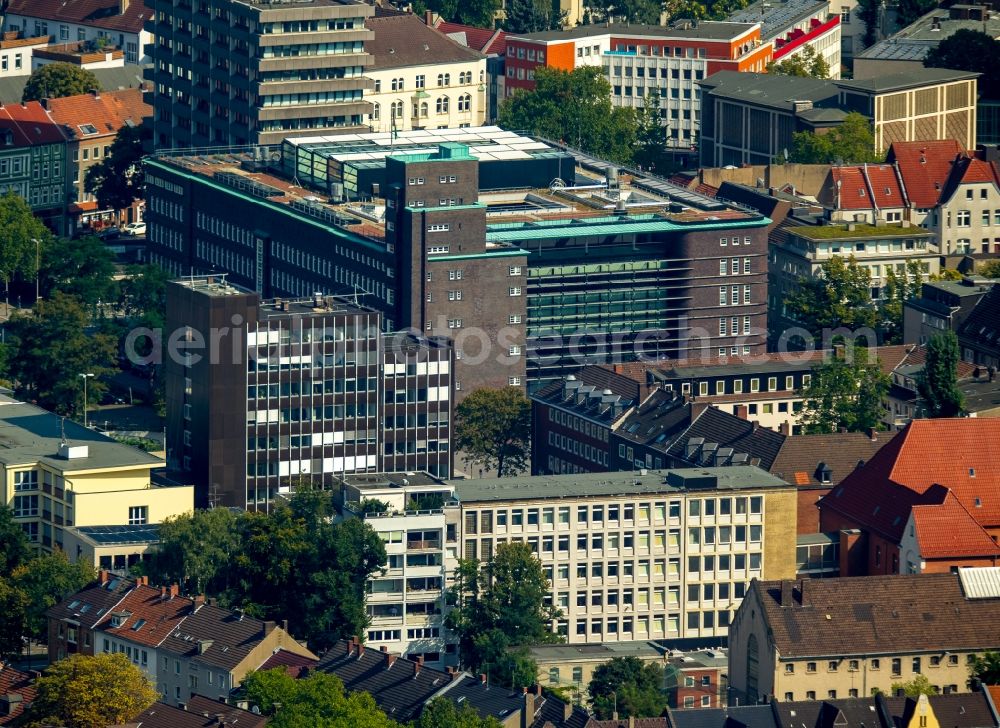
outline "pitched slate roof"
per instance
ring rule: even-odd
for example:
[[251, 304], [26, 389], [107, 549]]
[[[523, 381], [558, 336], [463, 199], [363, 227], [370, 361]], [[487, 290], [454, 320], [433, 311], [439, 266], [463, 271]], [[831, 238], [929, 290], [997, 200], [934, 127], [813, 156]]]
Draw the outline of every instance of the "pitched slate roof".
[[671, 456], [685, 461], [687, 443], [691, 440], [701, 438], [705, 444], [716, 443], [720, 450], [724, 448], [732, 448], [735, 453], [745, 453], [749, 455], [749, 464], [758, 464], [763, 470], [770, 470], [781, 448], [784, 438], [780, 433], [722, 411], [712, 406], [704, 410], [684, 432], [675, 439], [668, 452]]
[[[941, 728], [980, 728], [996, 726], [997, 722], [991, 711], [984, 693], [978, 692], [931, 695], [926, 698]], [[896, 725], [905, 728], [913, 715], [918, 701], [910, 697], [902, 698], [891, 697], [883, 699]]]
[[1000, 419], [980, 418], [914, 419], [863, 467], [851, 473], [841, 484], [819, 501], [821, 511], [828, 508], [855, 522], [859, 527], [876, 532], [898, 543], [913, 506], [923, 504], [942, 504], [949, 489], [980, 524], [986, 527], [1000, 525]]
[[[603, 420], [607, 425], [616, 420], [629, 408], [637, 404], [647, 391], [644, 377], [640, 380], [627, 374], [621, 374], [607, 367], [601, 366], [588, 366], [565, 378], [552, 381], [533, 395], [531, 399], [577, 411], [582, 415], [595, 420]], [[588, 395], [578, 402], [578, 393], [581, 397], [584, 393]], [[610, 390], [610, 394], [605, 396], [603, 392]]]
[[501, 721], [509, 717], [513, 713], [523, 710], [525, 705], [525, 698], [522, 690], [514, 690], [485, 682], [479, 677], [468, 675], [460, 678], [447, 689], [446, 697], [460, 705], [466, 702], [474, 707], [481, 717], [491, 716]]
[[35, 699], [36, 691], [32, 683], [32, 676], [0, 662], [0, 696], [20, 696], [20, 701], [9, 701], [10, 709], [6, 715], [0, 715], [0, 725], [12, 724], [24, 711], [25, 707]]
[[782, 582], [753, 580], [751, 590], [762, 607], [762, 616], [772, 637], [774, 646], [781, 658], [886, 654], [936, 650], [985, 650], [1000, 647], [1000, 598], [966, 599], [957, 573], [806, 579], [793, 582], [791, 605], [781, 606]]
[[7, 10], [8, 14], [13, 14], [58, 21], [133, 33], [139, 33], [143, 28], [144, 20], [151, 17], [151, 13], [142, 0], [127, 0], [127, 7], [124, 13], [119, 13], [120, 0], [9, 0]]
[[[892, 437], [885, 433], [876, 434], [875, 439], [864, 433], [830, 433], [787, 437], [770, 468], [772, 474], [800, 487], [814, 486], [831, 487], [839, 483], [858, 467], [860, 461], [868, 462]], [[830, 470], [830, 483], [823, 483], [818, 476], [821, 462]]]
[[60, 126], [56, 123], [41, 104], [35, 100], [24, 104], [5, 104], [0, 107], [0, 130], [9, 130], [12, 134], [12, 146], [19, 147], [28, 147], [41, 144], [52, 144], [64, 142], [65, 138]]
[[103, 620], [126, 596], [134, 586], [134, 581], [110, 575], [106, 572], [101, 572], [97, 580], [47, 610], [45, 615], [50, 619], [60, 620], [71, 619], [78, 621], [82, 627], [90, 629]]
[[753, 706], [730, 707], [723, 709], [672, 710], [668, 712], [669, 721], [673, 728], [776, 728], [771, 705], [757, 705]]
[[[116, 91], [107, 91], [96, 94], [90, 93], [48, 100], [48, 109], [53, 119], [62, 125], [69, 139], [76, 140], [101, 136], [113, 136], [123, 127], [129, 124], [136, 126], [142, 123], [144, 117], [152, 116], [152, 106], [143, 102], [143, 92], [138, 87]], [[81, 127], [88, 124], [92, 125], [97, 129], [96, 133], [86, 134]]]
[[941, 198], [941, 192], [951, 171], [952, 162], [964, 151], [959, 143], [953, 139], [927, 141], [895, 142], [891, 145], [886, 160], [887, 164], [896, 163], [911, 203], [918, 208], [931, 208], [937, 206]]
[[463, 45], [429, 27], [413, 14], [367, 17], [365, 26], [374, 33], [374, 39], [365, 42], [365, 49], [373, 58], [373, 64], [366, 69], [371, 71], [420, 65], [459, 63], [473, 61], [483, 58], [482, 54]]
[[[267, 723], [268, 718], [199, 696], [194, 696], [187, 702], [187, 710], [174, 707], [162, 702], [155, 703], [126, 725], [135, 728], [206, 728], [223, 725], [235, 728], [263, 728]], [[216, 716], [223, 716], [224, 723], [220, 723]]]
[[872, 698], [856, 698], [852, 699], [779, 702], [774, 703], [774, 712], [780, 728], [846, 728], [879, 725], [880, 717], [876, 701]]
[[996, 352], [1000, 351], [1000, 285], [994, 285], [990, 290], [976, 305], [959, 328], [959, 336], [963, 343], [968, 340], [982, 347]]
[[261, 671], [279, 668], [284, 668], [288, 674], [297, 678], [309, 670], [315, 667], [319, 660], [280, 649], [272, 654], [257, 669]]
[[494, 30], [475, 27], [452, 22], [444, 21], [439, 18], [435, 23], [433, 27], [440, 32], [448, 36], [461, 44], [487, 55], [494, 55], [504, 56], [506, 51], [506, 32], [500, 29]]
[[616, 431], [617, 435], [624, 439], [649, 446], [666, 452], [675, 437], [691, 424], [693, 413], [693, 407], [685, 398], [678, 396], [673, 392], [658, 390], [653, 393], [623, 421]]
[[915, 505], [912, 509], [915, 537], [919, 546], [919, 553], [922, 558], [942, 558], [986, 555], [1000, 558], [1000, 547], [950, 490], [941, 504], [933, 505]]

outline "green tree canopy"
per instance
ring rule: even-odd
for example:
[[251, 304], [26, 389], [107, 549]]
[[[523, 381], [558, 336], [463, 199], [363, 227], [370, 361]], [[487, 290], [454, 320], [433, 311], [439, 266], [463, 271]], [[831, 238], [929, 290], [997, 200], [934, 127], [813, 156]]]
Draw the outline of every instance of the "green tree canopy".
[[298, 728], [302, 726], [315, 726], [319, 728], [399, 728], [398, 724], [391, 720], [379, 709], [371, 695], [362, 691], [347, 693], [340, 678], [327, 673], [315, 672], [302, 679], [294, 679], [283, 668], [250, 673], [244, 679], [242, 685], [249, 703], [258, 707], [262, 714], [269, 717], [268, 725], [277, 728]]
[[35, 401], [44, 408], [63, 414], [82, 412], [83, 400], [81, 373], [95, 373], [88, 383], [88, 395], [94, 402], [107, 388], [101, 378], [111, 372], [116, 350], [116, 343], [112, 336], [89, 330], [89, 316], [77, 299], [56, 291], [51, 299], [38, 302], [32, 314], [15, 314], [7, 325], [7, 338], [11, 353], [7, 361], [5, 374], [13, 383], [17, 397]]
[[651, 92], [645, 97], [643, 105], [637, 112], [637, 145], [634, 151], [633, 161], [637, 164], [646, 169], [657, 171], [662, 177], [667, 175], [673, 163], [667, 151], [667, 130], [663, 123], [660, 106], [660, 97], [656, 92]]
[[945, 68], [957, 70], [978, 72], [982, 74], [978, 80], [977, 87], [982, 96], [992, 99], [1000, 99], [1000, 65], [997, 61], [1000, 56], [1000, 41], [996, 40], [986, 33], [970, 29], [960, 29], [930, 49], [924, 59], [924, 67]]
[[881, 322], [880, 326], [883, 345], [902, 343], [903, 329], [903, 311], [905, 302], [921, 295], [923, 280], [923, 270], [919, 261], [911, 260], [906, 263], [902, 272], [897, 273], [893, 266], [887, 265], [887, 270], [880, 308], [881, 314]]
[[853, 256], [846, 259], [840, 256], [834, 256], [822, 263], [820, 275], [800, 278], [798, 287], [786, 297], [786, 309], [788, 317], [810, 332], [818, 345], [822, 344], [824, 331], [831, 331], [839, 327], [855, 330], [865, 327], [874, 330], [877, 323], [877, 312], [871, 301], [871, 279], [867, 268], [860, 266]]
[[594, 672], [588, 688], [594, 711], [599, 719], [610, 720], [616, 711], [621, 718], [634, 717], [659, 717], [663, 712], [667, 703], [662, 691], [664, 675], [663, 668], [655, 664], [645, 663], [633, 656], [615, 658], [598, 666]]
[[660, 17], [664, 9], [660, 0], [598, 0], [590, 5], [591, 10], [596, 10], [602, 18], [609, 19], [614, 18], [614, 21], [655, 25], [660, 25]]
[[87, 192], [95, 195], [102, 209], [121, 210], [130, 207], [134, 200], [142, 199], [144, 194], [144, 173], [141, 161], [145, 153], [145, 148], [152, 140], [152, 128], [145, 124], [132, 127], [126, 126], [119, 130], [108, 154], [98, 163], [93, 165], [87, 169], [84, 180], [84, 185]]
[[27, 605], [25, 625], [27, 634], [36, 639], [43, 640], [47, 638], [47, 620], [44, 612], [66, 597], [78, 591], [93, 580], [94, 574], [92, 567], [82, 560], [71, 563], [62, 551], [57, 550], [50, 553], [43, 553], [22, 564], [12, 572], [9, 579], [11, 586], [24, 594]]
[[540, 67], [536, 70], [534, 91], [519, 91], [505, 100], [500, 108], [498, 125], [511, 130], [523, 130], [564, 143], [600, 157], [624, 163], [630, 161], [636, 141], [637, 127], [634, 109], [612, 105], [610, 85], [599, 67], [585, 66], [568, 72], [552, 68]]
[[928, 417], [934, 418], [958, 416], [962, 412], [964, 397], [957, 383], [957, 367], [960, 356], [958, 339], [955, 333], [950, 330], [933, 337], [928, 341], [924, 368], [918, 377], [918, 390], [926, 408]]
[[492, 29], [495, 23], [495, 19], [503, 5], [502, 0], [417, 0], [413, 4], [414, 13], [421, 17], [428, 9], [438, 14], [445, 20], [472, 26]]
[[867, 348], [845, 344], [843, 353], [813, 368], [810, 383], [801, 393], [803, 404], [801, 420], [807, 433], [813, 434], [835, 432], [842, 428], [850, 432], [863, 432], [869, 429], [882, 429], [883, 401], [888, 392], [890, 381], [887, 375], [882, 372], [877, 359]]
[[[19, 278], [24, 279], [34, 275], [36, 271], [36, 257], [40, 255], [40, 246], [46, 246], [51, 238], [51, 234], [42, 222], [36, 218], [26, 200], [9, 190], [0, 199], [0, 259], [0, 277], [7, 288], [12, 280]], [[40, 241], [37, 248], [35, 240]]]
[[32, 72], [24, 88], [21, 102], [38, 101], [44, 98], [59, 98], [88, 93], [102, 88], [96, 74], [75, 64], [58, 62], [44, 65]]
[[801, 53], [780, 62], [771, 62], [767, 68], [768, 72], [783, 75], [824, 79], [829, 78], [830, 74], [830, 66], [821, 55], [811, 45], [807, 45]]
[[978, 267], [977, 273], [985, 278], [996, 279], [1000, 279], [1000, 260], [990, 260], [992, 261], [987, 261]]
[[561, 615], [558, 610], [545, 602], [551, 588], [539, 561], [534, 555], [527, 543], [498, 543], [494, 556], [484, 565], [474, 560], [461, 560], [456, 571], [455, 585], [449, 593], [449, 599], [455, 608], [447, 615], [447, 625], [458, 635], [461, 658], [464, 665], [490, 674], [501, 681], [530, 678], [529, 682], [534, 682], [536, 670], [525, 663], [525, 654], [510, 649], [541, 643], [558, 642], [562, 639], [551, 631], [553, 621]]
[[151, 328], [163, 327], [165, 320], [166, 296], [166, 285], [171, 278], [165, 270], [156, 264], [137, 264], [126, 267], [125, 274], [118, 286], [118, 308], [128, 321], [136, 325], [144, 325]]
[[907, 697], [916, 698], [922, 695], [931, 696], [938, 694], [936, 687], [931, 684], [929, 678], [925, 675], [921, 674], [916, 676], [910, 681], [892, 683], [891, 688], [891, 694], [894, 695], [901, 689]]
[[500, 722], [492, 716], [480, 717], [478, 711], [466, 702], [460, 707], [446, 697], [442, 696], [434, 699], [424, 706], [419, 719], [414, 723], [414, 728], [500, 728]]
[[31, 547], [20, 524], [14, 520], [13, 513], [7, 505], [0, 505], [0, 575], [10, 574], [19, 566], [31, 556]]
[[507, 0], [503, 25], [504, 29], [509, 33], [521, 34], [526, 33], [561, 29], [564, 20], [564, 16], [555, 0]]
[[96, 237], [88, 236], [75, 240], [64, 238], [55, 238], [42, 248], [40, 271], [40, 283], [42, 296], [47, 298], [58, 292], [71, 296], [85, 306], [94, 307], [98, 302], [113, 303], [119, 293], [114, 278], [115, 271], [114, 253]]
[[456, 407], [454, 440], [455, 448], [468, 454], [473, 461], [490, 470], [495, 468], [499, 477], [516, 475], [525, 469], [530, 455], [531, 403], [520, 389], [511, 387], [502, 389], [480, 389], [473, 392]]
[[996, 685], [1000, 684], [1000, 653], [991, 651], [988, 651], [980, 655], [976, 655], [974, 661], [970, 667], [970, 679], [977, 679], [986, 685]]
[[842, 123], [824, 134], [817, 134], [810, 131], [797, 132], [793, 134], [793, 146], [788, 161], [809, 164], [856, 164], [882, 161], [884, 154], [874, 149], [875, 141], [868, 118], [856, 112], [848, 113]]
[[159, 696], [142, 671], [122, 653], [90, 655], [74, 654], [50, 666], [44, 675], [35, 681], [37, 694], [29, 709], [27, 721], [30, 726], [66, 726], [70, 728], [100, 728], [128, 723], [153, 704]]

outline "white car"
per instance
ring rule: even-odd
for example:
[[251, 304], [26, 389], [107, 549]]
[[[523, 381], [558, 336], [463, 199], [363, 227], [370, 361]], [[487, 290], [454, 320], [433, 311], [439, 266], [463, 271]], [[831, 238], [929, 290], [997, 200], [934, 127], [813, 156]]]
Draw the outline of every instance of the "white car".
[[124, 227], [123, 231], [126, 235], [135, 236], [146, 235], [147, 226], [145, 222], [132, 222]]

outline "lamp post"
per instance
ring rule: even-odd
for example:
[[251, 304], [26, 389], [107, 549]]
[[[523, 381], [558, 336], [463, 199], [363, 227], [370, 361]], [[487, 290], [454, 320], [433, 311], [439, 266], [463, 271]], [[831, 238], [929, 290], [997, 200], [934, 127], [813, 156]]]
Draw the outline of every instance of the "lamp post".
[[87, 416], [87, 380], [96, 376], [92, 373], [81, 373], [77, 375], [83, 379], [84, 406], [83, 413], [83, 424], [86, 428], [88, 423]]

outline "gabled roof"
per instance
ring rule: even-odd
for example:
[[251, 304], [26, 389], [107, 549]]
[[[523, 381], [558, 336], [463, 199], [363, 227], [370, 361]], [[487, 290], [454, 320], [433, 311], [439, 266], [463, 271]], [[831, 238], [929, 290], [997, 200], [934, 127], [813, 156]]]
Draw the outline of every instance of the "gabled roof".
[[755, 705], [712, 709], [672, 710], [668, 711], [668, 719], [673, 728], [778, 728], [770, 705]]
[[571, 375], [550, 382], [532, 396], [533, 400], [578, 412], [582, 416], [603, 422], [609, 425], [619, 418], [627, 409], [637, 404], [646, 391], [644, 377], [640, 380], [628, 375], [618, 373], [605, 366], [588, 366]]
[[7, 130], [11, 132], [11, 146], [20, 147], [27, 147], [43, 144], [54, 144], [64, 142], [65, 138], [59, 126], [37, 100], [21, 104], [5, 104], [0, 107], [0, 130]]
[[[160, 644], [194, 609], [193, 601], [185, 597], [165, 595], [163, 590], [138, 583], [115, 607], [104, 614], [95, 628], [106, 633], [131, 642], [152, 647]], [[118, 627], [112, 626], [112, 615], [119, 615], [120, 623]]]
[[779, 726], [791, 728], [860, 728], [864, 726], [878, 726], [880, 718], [876, 702], [872, 697], [851, 699], [776, 702], [774, 706]]
[[0, 715], [0, 726], [15, 722], [22, 714], [26, 706], [34, 700], [36, 694], [36, 690], [32, 683], [32, 676], [0, 662], [0, 696], [12, 696], [17, 695], [21, 699], [12, 701], [8, 698], [10, 709], [6, 715]]
[[[208, 728], [212, 726], [231, 726], [235, 728], [263, 728], [267, 723], [267, 718], [217, 701], [194, 695], [187, 703], [187, 709], [177, 708], [162, 702], [156, 702], [125, 726], [140, 728]], [[217, 716], [222, 716], [223, 723]]]
[[[916, 367], [922, 368], [926, 361], [927, 349], [926, 345], [902, 344], [894, 345], [880, 346], [877, 350], [879, 364], [883, 373], [890, 375], [901, 368]], [[975, 365], [960, 359], [956, 367], [958, 379], [963, 379], [971, 376], [975, 369]]]
[[305, 672], [315, 667], [319, 659], [314, 659], [306, 656], [297, 654], [280, 648], [278, 651], [271, 654], [256, 670], [262, 671], [279, 668], [284, 668], [287, 673], [294, 677], [298, 678]]
[[69, 619], [79, 622], [81, 626], [90, 629], [103, 620], [127, 595], [135, 585], [134, 581], [111, 575], [103, 570], [96, 580], [71, 596], [54, 605], [46, 611], [46, 616], [50, 619], [60, 620]]
[[912, 518], [920, 556], [924, 558], [934, 559], [975, 556], [987, 556], [1000, 557], [1000, 547], [955, 496], [949, 490], [942, 503], [935, 505], [915, 505], [912, 510]]
[[123, 14], [119, 12], [121, 0], [9, 0], [6, 13], [69, 23], [75, 23], [88, 26], [133, 33], [138, 33], [142, 30], [145, 19], [151, 17], [151, 13], [142, 0], [126, 0], [126, 8]]
[[506, 32], [500, 29], [493, 30], [480, 28], [442, 20], [438, 18], [433, 27], [437, 30], [459, 43], [487, 55], [495, 55], [504, 56], [506, 51]]
[[331, 648], [321, 657], [316, 669], [335, 675], [343, 682], [347, 690], [369, 692], [379, 707], [391, 719], [401, 723], [417, 718], [423, 705], [451, 685], [452, 678], [450, 674], [420, 666], [416, 663], [392, 654], [342, 640]]
[[959, 143], [953, 139], [928, 141], [894, 142], [890, 147], [886, 160], [887, 164], [896, 163], [911, 203], [918, 208], [931, 208], [937, 206], [941, 197], [941, 192], [951, 171], [951, 163], [964, 151]]
[[971, 157], [967, 155], [960, 155], [953, 161], [950, 173], [941, 191], [941, 202], [946, 202], [951, 199], [961, 184], [991, 183], [1000, 187], [1000, 177], [994, 164], [989, 162]]
[[[713, 407], [705, 409], [683, 433], [677, 437], [668, 452], [672, 456], [680, 460], [686, 460], [686, 449], [689, 442], [700, 438], [704, 444], [715, 443], [719, 450], [731, 448], [734, 455], [744, 453], [748, 455], [748, 464], [754, 464], [765, 470], [770, 470], [781, 448], [784, 438], [782, 434]], [[712, 465], [714, 463], [702, 463], [700, 461], [696, 464]]]
[[780, 659], [812, 657], [906, 653], [937, 650], [988, 650], [1000, 647], [1000, 599], [965, 597], [958, 574], [945, 573], [796, 580], [788, 584], [789, 603], [782, 605], [782, 582], [753, 580], [750, 590], [761, 605], [762, 616]]
[[[137, 126], [143, 122], [143, 118], [152, 114], [152, 107], [143, 101], [143, 92], [138, 88], [83, 94], [48, 100], [48, 108], [52, 118], [63, 126], [68, 138], [72, 140], [82, 140], [104, 136], [113, 136], [123, 127], [127, 125]], [[93, 132], [89, 129], [87, 125], [93, 126]]]
[[858, 166], [833, 167], [830, 171], [835, 190], [839, 186], [837, 192], [839, 199], [839, 210], [865, 210], [872, 209], [873, 204], [866, 181], [862, 172], [862, 168]]
[[374, 39], [365, 42], [365, 51], [373, 56], [373, 64], [366, 69], [371, 71], [420, 65], [470, 62], [483, 58], [482, 54], [465, 46], [427, 26], [413, 14], [367, 17], [365, 26], [374, 33]]
[[[964, 693], [956, 693], [925, 696], [939, 726], [951, 728], [980, 728], [996, 726], [997, 722], [983, 692], [974, 692]], [[905, 728], [914, 714], [918, 701], [909, 697], [903, 698], [889, 697], [884, 699], [888, 711], [894, 718], [896, 724]]]
[[994, 285], [990, 290], [977, 304], [969, 314], [959, 329], [959, 337], [963, 344], [969, 342], [995, 352], [1000, 351], [1000, 285]]
[[820, 510], [830, 508], [864, 529], [874, 531], [898, 543], [914, 506], [923, 504], [936, 505], [943, 503], [948, 488], [981, 525], [988, 527], [1000, 525], [1000, 419], [980, 418], [914, 419], [863, 467], [853, 472], [837, 487], [819, 501]]
[[[829, 433], [786, 437], [770, 469], [772, 474], [800, 487], [834, 487], [857, 468], [860, 462], [867, 462], [892, 439], [888, 434], [879, 433], [873, 438], [864, 433]], [[831, 481], [825, 484], [819, 477], [820, 464], [829, 469]]]
[[642, 444], [666, 452], [673, 441], [674, 437], [690, 425], [692, 417], [692, 406], [686, 399], [666, 390], [656, 390], [642, 404], [623, 420], [615, 432], [618, 437], [633, 442]]

